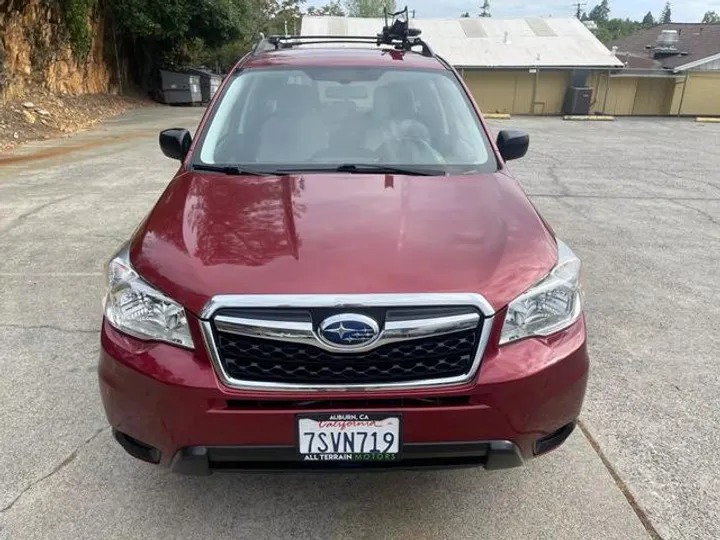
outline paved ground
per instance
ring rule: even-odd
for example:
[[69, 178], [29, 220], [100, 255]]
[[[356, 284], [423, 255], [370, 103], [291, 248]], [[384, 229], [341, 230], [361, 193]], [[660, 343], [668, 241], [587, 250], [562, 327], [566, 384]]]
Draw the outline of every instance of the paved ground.
[[593, 361], [592, 380], [583, 422], [603, 461], [586, 434], [577, 431], [562, 449], [519, 470], [491, 473], [476, 471], [358, 475], [218, 476], [198, 479], [175, 476], [128, 458], [111, 439], [100, 405], [95, 372], [102, 291], [102, 264], [156, 200], [175, 166], [158, 152], [156, 134], [160, 127], [196, 124], [200, 110], [156, 108], [135, 111], [99, 130], [69, 139], [30, 146], [0, 160], [0, 441], [0, 538], [214, 538], [333, 538], [644, 539], [720, 539], [720, 420], [718, 350], [720, 343], [720, 264], [720, 125], [698, 125], [683, 121], [625, 121], [613, 123], [565, 123], [556, 119], [524, 119], [497, 125], [528, 129], [533, 141], [530, 157], [512, 166], [542, 212], [586, 262], [587, 303]]

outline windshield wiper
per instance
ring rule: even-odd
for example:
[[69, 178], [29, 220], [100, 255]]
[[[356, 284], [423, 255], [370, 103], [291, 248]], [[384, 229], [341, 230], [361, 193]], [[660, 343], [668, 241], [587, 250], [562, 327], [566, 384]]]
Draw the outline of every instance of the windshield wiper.
[[282, 176], [287, 174], [287, 173], [272, 171], [269, 172], [235, 165], [216, 165], [192, 164], [193, 169], [198, 170], [217, 172], [228, 175], [245, 176]]
[[280, 173], [329, 172], [336, 172], [354, 174], [393, 174], [413, 176], [447, 176], [446, 171], [428, 167], [427, 168], [400, 167], [377, 164], [342, 164], [337, 166], [322, 166], [302, 168], [287, 168], [277, 169]]

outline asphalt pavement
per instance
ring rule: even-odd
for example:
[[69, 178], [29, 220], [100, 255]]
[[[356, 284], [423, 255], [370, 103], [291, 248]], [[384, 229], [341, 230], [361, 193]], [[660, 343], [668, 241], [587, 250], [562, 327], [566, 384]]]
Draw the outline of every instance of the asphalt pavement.
[[537, 206], [563, 239], [584, 259], [592, 374], [582, 425], [561, 449], [520, 469], [488, 473], [482, 470], [359, 474], [217, 475], [205, 478], [181, 477], [131, 459], [112, 439], [99, 400], [96, 375], [104, 263], [153, 205], [178, 165], [160, 154], [156, 131], [165, 127], [196, 126], [202, 110], [158, 107], [135, 110], [94, 130], [66, 139], [30, 144], [0, 158], [0, 537], [11, 539], [197, 538], [540, 539], [720, 539], [720, 400], [717, 350], [720, 344], [720, 174], [720, 126], [675, 120], [625, 120], [612, 123], [570, 123], [557, 119], [517, 119], [492, 125], [495, 130], [510, 127], [529, 130], [532, 142], [529, 156], [511, 166]]

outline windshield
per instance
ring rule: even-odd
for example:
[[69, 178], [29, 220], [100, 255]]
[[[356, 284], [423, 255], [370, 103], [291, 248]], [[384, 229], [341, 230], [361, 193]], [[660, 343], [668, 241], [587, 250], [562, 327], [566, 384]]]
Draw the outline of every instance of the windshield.
[[196, 165], [226, 165], [243, 166], [263, 171], [334, 170], [341, 166], [355, 166], [357, 171], [386, 168], [433, 171], [442, 174], [495, 170], [497, 165], [482, 127], [463, 90], [450, 72], [391, 69], [330, 67], [298, 69], [252, 69], [233, 76], [199, 142], [194, 161]]

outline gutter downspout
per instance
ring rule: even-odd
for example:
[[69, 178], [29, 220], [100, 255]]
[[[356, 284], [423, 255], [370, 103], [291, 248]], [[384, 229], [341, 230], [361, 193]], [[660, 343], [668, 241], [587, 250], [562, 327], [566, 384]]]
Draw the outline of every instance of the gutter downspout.
[[683, 84], [683, 88], [680, 101], [678, 110], [677, 115], [678, 118], [681, 117], [682, 109], [684, 102], [687, 86], [689, 79], [690, 75], [690, 71], [688, 70], [684, 73], [686, 73], [685, 79]]
[[602, 113], [603, 115], [607, 114], [607, 104], [609, 95], [610, 83], [611, 75], [611, 71], [609, 68], [607, 72], [606, 85], [606, 89], [605, 93]]

